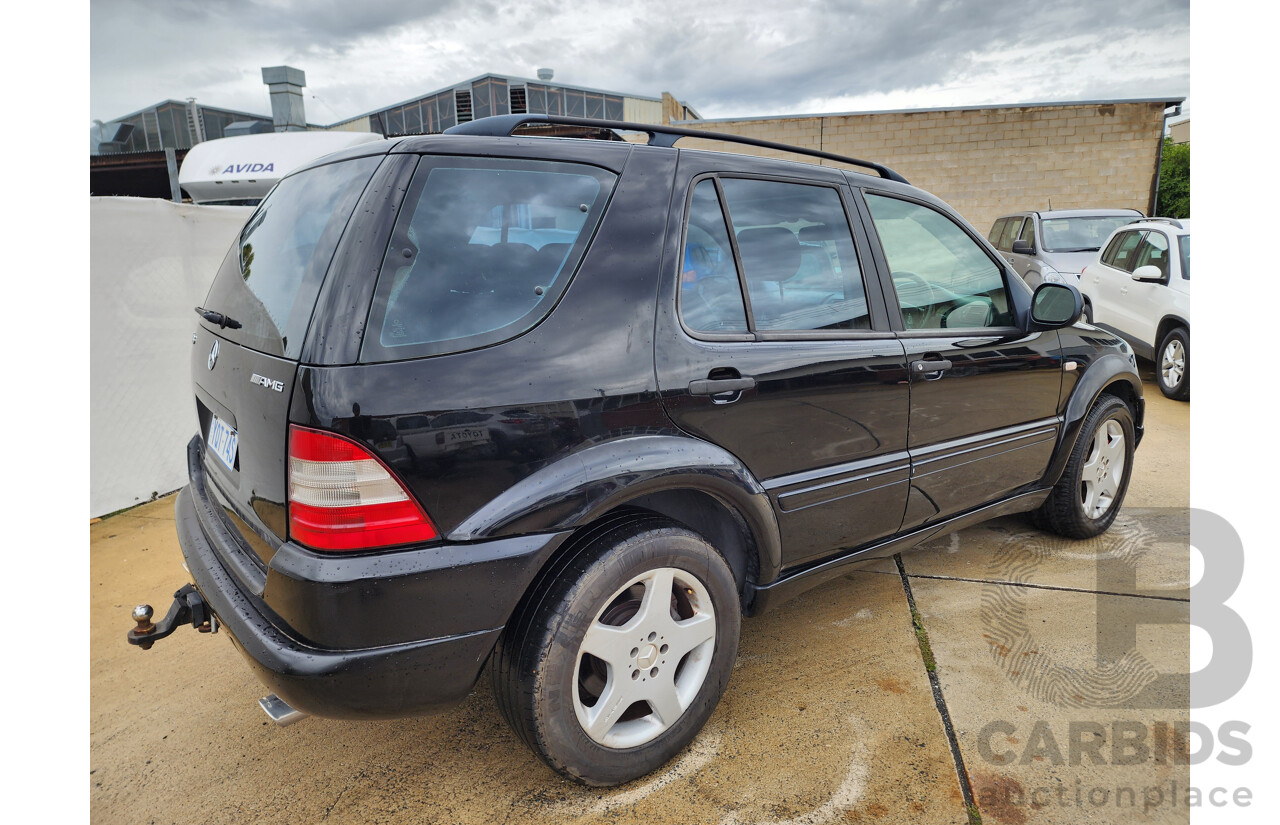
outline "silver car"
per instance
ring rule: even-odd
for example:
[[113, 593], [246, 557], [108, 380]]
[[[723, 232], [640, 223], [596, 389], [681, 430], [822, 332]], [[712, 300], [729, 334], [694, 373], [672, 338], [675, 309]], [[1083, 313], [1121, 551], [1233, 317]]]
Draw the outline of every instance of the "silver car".
[[1144, 217], [1137, 209], [1066, 209], [1060, 210], [1023, 212], [1002, 217], [995, 222], [988, 239], [1033, 289], [1044, 282], [1068, 283], [1079, 288], [1079, 274], [1085, 266], [1096, 261], [1100, 248], [1113, 231], [1121, 226]]

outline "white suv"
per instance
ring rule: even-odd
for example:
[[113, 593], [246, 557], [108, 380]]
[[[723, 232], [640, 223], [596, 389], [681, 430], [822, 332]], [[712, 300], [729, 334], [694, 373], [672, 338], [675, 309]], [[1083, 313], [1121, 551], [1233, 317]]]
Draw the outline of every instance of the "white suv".
[[1158, 384], [1164, 395], [1177, 400], [1188, 400], [1190, 364], [1189, 354], [1190, 232], [1189, 220], [1155, 218], [1132, 223], [1115, 230], [1103, 248], [1100, 260], [1085, 267], [1081, 274], [1079, 287], [1084, 300], [1084, 312], [1087, 320], [1124, 338], [1139, 356], [1155, 361]]

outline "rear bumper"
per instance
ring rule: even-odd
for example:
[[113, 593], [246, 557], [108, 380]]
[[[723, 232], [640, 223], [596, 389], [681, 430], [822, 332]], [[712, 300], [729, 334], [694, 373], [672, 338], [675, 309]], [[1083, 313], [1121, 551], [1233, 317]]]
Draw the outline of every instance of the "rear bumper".
[[313, 715], [340, 718], [372, 718], [414, 715], [456, 702], [470, 691], [512, 611], [542, 564], [567, 533], [528, 536], [359, 557], [321, 556], [286, 542], [269, 564], [262, 597], [250, 591], [223, 558], [236, 552], [214, 524], [196, 448], [190, 485], [179, 493], [176, 504], [177, 530], [185, 561], [198, 589], [262, 682], [291, 706]]

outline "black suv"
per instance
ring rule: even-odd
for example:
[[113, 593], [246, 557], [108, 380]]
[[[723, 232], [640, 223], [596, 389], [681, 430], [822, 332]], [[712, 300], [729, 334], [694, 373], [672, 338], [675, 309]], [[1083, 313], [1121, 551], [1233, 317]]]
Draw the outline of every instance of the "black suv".
[[[522, 739], [558, 772], [591, 785], [619, 784], [660, 767], [694, 737], [727, 687], [744, 615], [755, 615], [855, 566], [997, 515], [1033, 510], [1044, 527], [1078, 539], [1106, 530], [1122, 503], [1142, 429], [1143, 397], [1131, 350], [1114, 336], [1076, 324], [1082, 303], [1074, 287], [1046, 283], [1033, 294], [986, 240], [944, 204], [878, 164], [735, 137], [644, 125], [520, 115], [483, 119], [435, 136], [411, 137], [341, 151], [283, 178], [248, 221], [213, 282], [191, 348], [193, 388], [201, 430], [188, 447], [190, 485], [177, 496], [177, 530], [192, 579], [156, 626], [141, 606], [129, 641], [147, 647], [182, 624], [225, 629], [275, 695], [263, 701], [272, 716], [384, 717], [416, 714], [466, 696], [488, 664], [499, 708]], [[867, 169], [863, 171], [673, 147], [685, 135], [781, 148]], [[545, 128], [649, 131], [649, 144], [514, 133]]]

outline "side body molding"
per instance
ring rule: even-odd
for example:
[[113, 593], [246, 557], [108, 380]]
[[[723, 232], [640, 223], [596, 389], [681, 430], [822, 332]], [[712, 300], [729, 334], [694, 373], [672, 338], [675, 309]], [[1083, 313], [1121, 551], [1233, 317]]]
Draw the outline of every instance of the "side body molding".
[[1063, 415], [1063, 425], [1059, 442], [1041, 483], [1044, 487], [1050, 487], [1057, 483], [1062, 474], [1079, 437], [1083, 420], [1097, 399], [1107, 387], [1123, 382], [1139, 402], [1135, 414], [1136, 437], [1140, 442], [1143, 432], [1143, 421], [1144, 409], [1141, 381], [1128, 357], [1117, 353], [1108, 353], [1094, 360], [1083, 373], [1072, 390]]
[[446, 538], [461, 542], [525, 533], [558, 531], [588, 523], [608, 511], [643, 495], [674, 490], [695, 490], [711, 496], [742, 518], [751, 534], [758, 559], [758, 583], [775, 580], [781, 567], [781, 545], [777, 523], [766, 491], [743, 464], [730, 453], [710, 443], [685, 436], [654, 434], [619, 438], [594, 444], [564, 457], [531, 474], [469, 516]]

